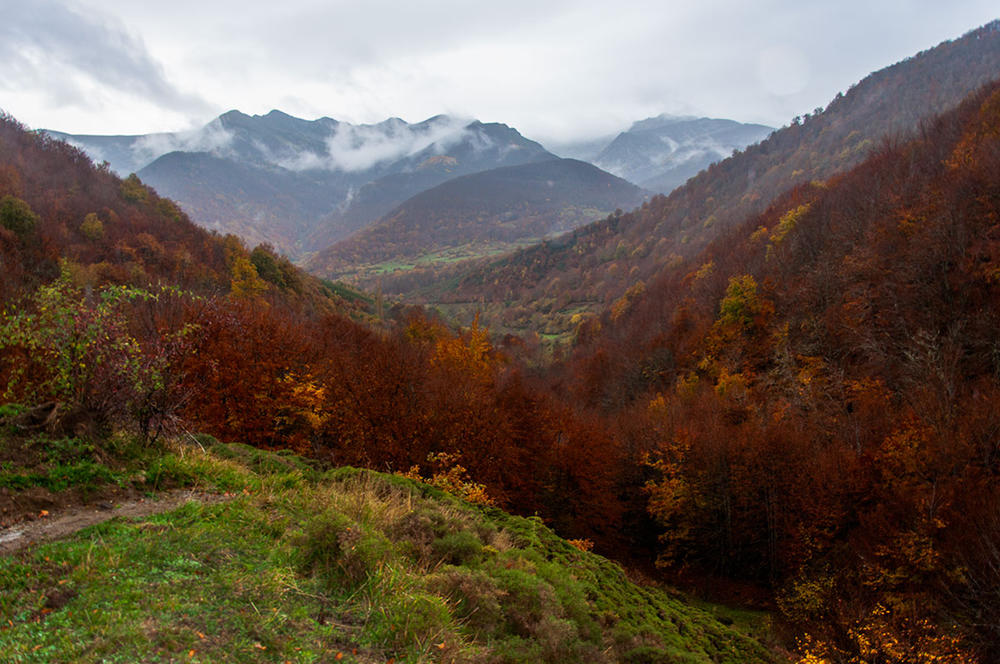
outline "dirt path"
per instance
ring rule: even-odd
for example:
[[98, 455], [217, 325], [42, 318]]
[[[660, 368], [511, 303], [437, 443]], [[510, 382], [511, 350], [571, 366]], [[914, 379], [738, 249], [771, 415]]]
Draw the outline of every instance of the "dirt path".
[[12, 553], [33, 544], [58, 539], [72, 534], [80, 529], [118, 517], [143, 517], [176, 509], [190, 501], [212, 503], [228, 500], [226, 496], [189, 490], [178, 489], [159, 494], [155, 498], [131, 500], [117, 504], [106, 503], [70, 508], [42, 516], [33, 521], [20, 523], [5, 529], [0, 529], [0, 555]]

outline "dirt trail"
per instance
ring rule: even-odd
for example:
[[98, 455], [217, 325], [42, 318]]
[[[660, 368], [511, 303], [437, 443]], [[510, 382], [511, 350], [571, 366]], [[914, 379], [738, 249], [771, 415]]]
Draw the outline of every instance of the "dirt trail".
[[227, 500], [226, 496], [181, 489], [160, 493], [155, 498], [131, 500], [116, 504], [106, 503], [70, 508], [42, 516], [36, 520], [22, 523], [0, 530], [0, 555], [12, 553], [33, 544], [58, 539], [72, 534], [80, 529], [118, 517], [143, 517], [176, 509], [190, 501], [202, 503], [212, 503]]

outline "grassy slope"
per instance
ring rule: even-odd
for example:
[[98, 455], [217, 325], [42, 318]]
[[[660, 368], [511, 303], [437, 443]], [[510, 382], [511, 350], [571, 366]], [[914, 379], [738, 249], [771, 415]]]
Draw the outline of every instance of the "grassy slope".
[[9, 662], [188, 661], [283, 661], [408, 662], [769, 662], [776, 658], [751, 638], [724, 625], [707, 612], [659, 589], [634, 585], [613, 562], [570, 546], [537, 520], [514, 517], [494, 509], [475, 506], [409, 479], [346, 468], [321, 472], [295, 458], [235, 445], [214, 445], [206, 453], [196, 447], [167, 450], [146, 463], [144, 486], [188, 485], [233, 495], [231, 500], [209, 505], [191, 503], [173, 512], [134, 521], [117, 519], [81, 531], [67, 540], [32, 547], [0, 559], [0, 651]]

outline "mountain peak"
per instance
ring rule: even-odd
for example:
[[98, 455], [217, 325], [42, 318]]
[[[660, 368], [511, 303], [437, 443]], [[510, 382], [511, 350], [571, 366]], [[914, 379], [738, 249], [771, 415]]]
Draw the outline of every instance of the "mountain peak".
[[743, 124], [733, 120], [663, 114], [633, 123], [628, 131], [620, 134], [598, 154], [594, 161], [598, 166], [645, 188], [662, 193], [668, 193], [711, 163], [725, 158], [736, 149], [741, 149], [766, 137], [773, 129], [761, 125]]
[[662, 114], [634, 122], [629, 129], [629, 131], [641, 131], [660, 128], [680, 123], [700, 119], [696, 116], [688, 115], [674, 115], [667, 113]]
[[455, 119], [447, 114], [437, 114], [424, 120], [418, 124], [422, 125], [429, 124], [434, 124], [442, 122], [449, 122]]
[[508, 125], [504, 123], [498, 122], [482, 122], [478, 120], [473, 120], [469, 125], [470, 127], [474, 125], [478, 127], [486, 127], [495, 128], [503, 130], [509, 130], [516, 131]]
[[380, 128], [394, 129], [393, 130], [409, 126], [409, 123], [398, 117], [394, 116], [373, 125]]
[[218, 120], [222, 121], [224, 124], [235, 121], [243, 121], [248, 119], [251, 117], [236, 109], [232, 109], [218, 116]]

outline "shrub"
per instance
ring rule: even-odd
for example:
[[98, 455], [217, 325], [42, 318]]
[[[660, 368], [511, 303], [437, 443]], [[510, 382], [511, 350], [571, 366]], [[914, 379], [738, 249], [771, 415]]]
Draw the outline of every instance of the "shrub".
[[104, 227], [102, 222], [96, 213], [88, 213], [85, 217], [80, 226], [80, 230], [83, 235], [89, 239], [95, 241], [101, 239], [104, 235]]
[[350, 534], [353, 522], [342, 514], [327, 512], [308, 521], [298, 548], [301, 558], [301, 566], [305, 572], [312, 573], [327, 581], [337, 578], [345, 542], [344, 533]]
[[158, 295], [136, 288], [109, 286], [95, 293], [86, 292], [72, 284], [69, 265], [64, 263], [61, 277], [52, 283], [39, 287], [22, 306], [4, 310], [0, 316], [0, 351], [8, 351], [1, 357], [11, 363], [10, 378], [4, 396], [36, 402], [55, 400], [62, 404], [61, 428], [65, 434], [82, 428], [96, 434], [116, 425], [137, 430], [144, 439], [152, 440], [172, 426], [183, 398], [174, 388], [178, 378], [171, 375], [175, 359], [184, 354], [194, 328], [187, 326], [172, 334], [157, 335], [141, 344], [129, 329], [130, 306], [137, 301], [158, 299]]
[[0, 198], [0, 225], [15, 233], [22, 240], [32, 232], [39, 221], [39, 217], [34, 213], [26, 202], [10, 195]]
[[[496, 574], [500, 587], [506, 594], [503, 604], [511, 632], [526, 638], [533, 637], [543, 617], [552, 614], [561, 615], [561, 611], [552, 587], [537, 576], [533, 567], [529, 565], [521, 569], [497, 569]], [[509, 564], [516, 564], [517, 560], [511, 559]], [[528, 562], [521, 560], [522, 565]]]
[[328, 511], [310, 520], [307, 524], [299, 547], [303, 568], [319, 577], [331, 591], [345, 586], [352, 587], [361, 583], [374, 571], [393, 557], [392, 544], [382, 535], [365, 528], [338, 512]]
[[15, 417], [25, 411], [26, 409], [22, 404], [14, 403], [5, 403], [0, 405], [0, 419], [10, 418]]
[[652, 646], [639, 646], [625, 653], [622, 660], [628, 664], [676, 664], [679, 660], [674, 656], [668, 653], [661, 648]]
[[411, 649], [423, 650], [431, 647], [433, 642], [443, 642], [451, 623], [451, 616], [447, 605], [442, 598], [428, 594], [414, 594], [402, 593], [391, 599], [381, 612], [376, 612], [375, 631], [386, 635], [385, 641], [393, 648], [400, 650]]
[[64, 462], [69, 463], [85, 459], [92, 459], [94, 451], [94, 446], [85, 440], [71, 437], [48, 440], [46, 444], [46, 453], [49, 461], [55, 463]]
[[466, 530], [453, 533], [449, 533], [433, 541], [431, 546], [433, 554], [439, 561], [454, 565], [459, 565], [469, 562], [479, 556], [483, 549], [482, 544], [475, 535]]
[[444, 597], [452, 602], [454, 613], [478, 639], [498, 633], [504, 619], [501, 602], [505, 594], [488, 574], [482, 571], [448, 566], [427, 578], [427, 586], [431, 591]]

